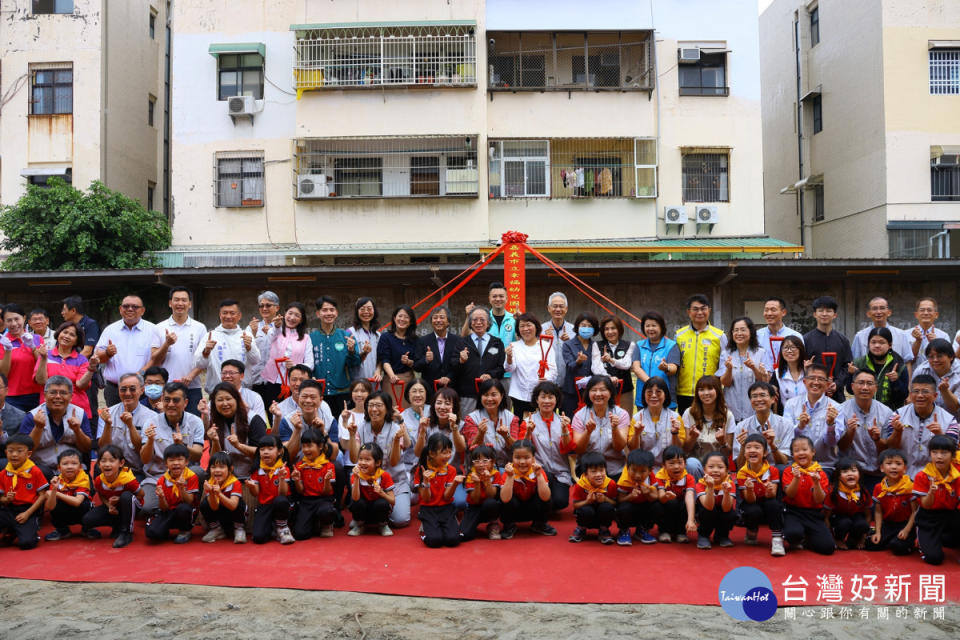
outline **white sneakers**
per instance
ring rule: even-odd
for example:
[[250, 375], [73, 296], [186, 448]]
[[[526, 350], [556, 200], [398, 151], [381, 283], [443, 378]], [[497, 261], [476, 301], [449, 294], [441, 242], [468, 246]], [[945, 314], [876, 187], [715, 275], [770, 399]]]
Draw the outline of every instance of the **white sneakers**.
[[295, 540], [290, 531], [287, 525], [275, 525], [274, 538], [284, 545], [295, 543]]

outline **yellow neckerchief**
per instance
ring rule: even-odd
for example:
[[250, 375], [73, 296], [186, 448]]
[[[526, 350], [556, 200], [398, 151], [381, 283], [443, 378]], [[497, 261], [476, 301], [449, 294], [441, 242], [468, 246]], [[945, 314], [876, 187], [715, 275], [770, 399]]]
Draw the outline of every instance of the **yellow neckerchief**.
[[934, 463], [930, 462], [923, 468], [923, 472], [930, 477], [934, 487], [942, 486], [950, 495], [954, 495], [954, 491], [951, 484], [960, 477], [960, 471], [951, 465], [946, 476], [942, 475]]
[[822, 471], [822, 468], [818, 462], [812, 461], [810, 465], [806, 467], [801, 466], [797, 464], [801, 470], [807, 473], [819, 472]]
[[447, 473], [448, 468], [448, 464], [444, 464], [438, 467], [428, 463], [428, 469], [432, 471], [437, 475], [442, 475]]
[[530, 470], [525, 474], [520, 474], [518, 470], [514, 469], [515, 474], [515, 478], [520, 480], [536, 482], [537, 478], [537, 475], [533, 468], [532, 464]]
[[15, 490], [18, 483], [18, 476], [28, 480], [31, 476], [30, 470], [36, 465], [28, 458], [19, 468], [14, 468], [9, 461], [4, 469], [9, 473], [13, 475], [13, 479], [11, 489]]
[[[378, 467], [373, 474], [366, 474], [361, 471], [357, 467], [357, 473], [361, 480], [365, 481], [369, 484], [372, 484], [384, 474], [383, 469]], [[443, 470], [446, 471], [446, 468]]]
[[84, 489], [89, 490], [90, 482], [88, 474], [81, 467], [73, 481], [68, 482], [60, 475], [60, 489]]
[[103, 488], [111, 491], [123, 486], [135, 480], [135, 476], [127, 467], [123, 467], [119, 473], [115, 481], [111, 483], [105, 477], [103, 473], [99, 474]]
[[[644, 486], [642, 485], [638, 485], [631, 478], [627, 468], [625, 467], [617, 481], [618, 486], [629, 488], [633, 488], [639, 486]], [[649, 473], [646, 477], [649, 478]]]
[[770, 470], [770, 466], [765, 460], [762, 464], [761, 469], [757, 472], [752, 471], [749, 463], [745, 463], [737, 472], [736, 476], [738, 480], [746, 480], [747, 478], [751, 478], [762, 483], [763, 482], [762, 478]]
[[178, 479], [173, 478], [168, 471], [164, 473], [163, 477], [172, 485], [172, 490], [174, 497], [180, 498], [180, 490], [176, 480], [181, 479], [187, 481], [194, 476], [197, 475], [186, 466]]
[[[730, 481], [730, 475], [728, 472], [723, 479], [719, 482], [714, 481], [713, 489], [721, 490], [722, 484], [726, 482]], [[706, 474], [700, 481], [706, 488], [706, 484], [704, 481]]]
[[220, 489], [225, 489], [232, 486], [232, 485], [239, 480], [231, 473], [225, 480], [223, 483], [219, 483]]
[[837, 489], [839, 494], [843, 495], [848, 502], [855, 503], [859, 502], [861, 493], [859, 487], [852, 489], [847, 488], [843, 483], [838, 483]]
[[[655, 476], [656, 478], [664, 481], [664, 488], [667, 489], [674, 485], [674, 481], [671, 480], [665, 466], [656, 472]], [[680, 479], [684, 479], [686, 475], [686, 472], [684, 472]]]
[[880, 484], [880, 491], [878, 499], [881, 499], [887, 495], [900, 495], [911, 494], [913, 489], [913, 482], [907, 475], [903, 475], [897, 483], [892, 486], [887, 485], [888, 480], [885, 477]]
[[302, 468], [316, 469], [320, 469], [329, 462], [325, 454], [322, 453], [312, 460], [314, 461], [309, 461], [305, 458], [302, 459], [301, 464]]
[[593, 493], [606, 493], [608, 487], [613, 481], [604, 473], [604, 479], [601, 487], [596, 487], [591, 484], [584, 472], [578, 479], [576, 484], [585, 490], [588, 494]]
[[278, 458], [273, 465], [268, 465], [261, 460], [259, 467], [261, 470], [266, 471], [269, 479], [272, 479], [279, 470], [285, 466], [283, 462], [282, 458], [278, 457]]

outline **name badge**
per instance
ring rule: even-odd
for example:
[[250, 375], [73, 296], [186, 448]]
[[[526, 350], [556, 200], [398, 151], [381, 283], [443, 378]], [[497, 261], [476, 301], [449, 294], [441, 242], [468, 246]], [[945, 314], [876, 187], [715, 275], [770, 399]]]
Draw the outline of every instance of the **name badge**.
[[488, 351], [489, 353], [495, 355], [499, 353], [499, 349], [495, 347], [488, 349]]
[[334, 349], [338, 351], [342, 351], [345, 349], [345, 345], [342, 343], [335, 343], [334, 345]]

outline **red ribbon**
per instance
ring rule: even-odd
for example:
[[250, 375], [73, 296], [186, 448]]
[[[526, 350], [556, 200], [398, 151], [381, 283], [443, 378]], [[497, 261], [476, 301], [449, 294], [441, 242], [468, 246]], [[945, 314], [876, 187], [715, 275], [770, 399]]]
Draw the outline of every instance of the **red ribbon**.
[[[399, 408], [404, 394], [405, 385], [405, 381], [401, 379], [398, 382], [390, 384], [391, 391], [395, 401], [395, 407]], [[396, 391], [399, 386], [399, 393]]]
[[828, 356], [832, 358], [829, 373], [829, 377], [832, 379], [834, 375], [834, 372], [837, 360], [837, 352], [823, 352], [821, 356], [825, 365], [826, 365], [827, 358]]
[[[539, 364], [538, 374], [538, 378], [543, 379], [546, 373], [549, 369], [548, 356], [553, 346], [554, 336], [549, 334], [541, 334], [539, 337], [539, 344], [542, 357]], [[547, 346], [546, 351], [544, 348], [544, 342], [547, 342]]]
[[326, 380], [324, 379], [314, 379], [321, 387], [321, 397], [325, 396], [326, 384]]
[[[773, 358], [773, 365], [774, 369], [777, 369], [779, 364], [780, 351], [774, 349], [774, 343], [777, 342], [781, 343], [784, 341], [784, 337], [771, 336], [769, 339], [770, 347]], [[782, 343], [781, 348], [782, 350]]]
[[433, 381], [434, 392], [436, 393], [439, 389], [440, 388], [446, 386], [446, 385], [440, 383], [438, 379]]
[[574, 387], [577, 394], [578, 399], [578, 403], [575, 411], [579, 411], [581, 409], [586, 406], [585, 402], [583, 398], [583, 390], [579, 387], [577, 383], [581, 380], [583, 380], [586, 376], [582, 377], [575, 377], [575, 383]]
[[614, 378], [617, 382], [618, 391], [616, 396], [615, 401], [616, 406], [620, 407], [620, 400], [623, 390], [624, 380], [620, 378]]
[[286, 367], [281, 365], [290, 359], [286, 357], [274, 359], [275, 363], [281, 378], [281, 390], [278, 399], [283, 400], [291, 395]]
[[367, 378], [367, 381], [371, 384], [374, 391], [378, 391], [381, 387], [381, 381], [380, 381], [373, 377], [369, 378]]
[[475, 389], [478, 394], [479, 394], [479, 386], [483, 380], [482, 378], [478, 377], [476, 378], [475, 379]]

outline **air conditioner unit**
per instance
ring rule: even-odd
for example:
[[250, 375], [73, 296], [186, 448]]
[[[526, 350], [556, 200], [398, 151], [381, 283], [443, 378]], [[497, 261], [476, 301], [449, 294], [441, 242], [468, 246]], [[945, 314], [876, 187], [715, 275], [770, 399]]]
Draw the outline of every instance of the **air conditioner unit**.
[[689, 48], [679, 48], [679, 63], [695, 63], [700, 61], [701, 55], [701, 51], [699, 47], [693, 47]]
[[952, 167], [960, 165], [960, 154], [944, 154], [935, 159], [934, 166]]
[[664, 219], [666, 224], [671, 224], [684, 225], [688, 220], [688, 214], [685, 206], [664, 206]]
[[698, 206], [696, 210], [696, 220], [697, 224], [714, 224], [719, 222], [718, 207], [714, 206]]
[[253, 117], [255, 113], [259, 112], [262, 108], [258, 108], [257, 101], [251, 96], [232, 96], [227, 99], [227, 107], [228, 115], [232, 118], [243, 116]]
[[323, 198], [329, 196], [329, 188], [327, 182], [327, 176], [322, 173], [307, 174], [299, 175], [297, 179], [297, 197], [300, 199], [310, 199]]

